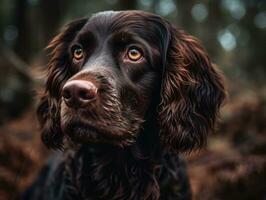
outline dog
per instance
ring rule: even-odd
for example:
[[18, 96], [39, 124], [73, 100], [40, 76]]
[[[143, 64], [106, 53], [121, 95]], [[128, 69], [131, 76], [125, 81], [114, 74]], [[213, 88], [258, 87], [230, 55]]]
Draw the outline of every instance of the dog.
[[72, 199], [107, 200], [154, 200], [191, 199], [191, 192], [184, 162], [179, 154], [183, 152], [189, 152], [205, 145], [208, 133], [213, 131], [220, 107], [225, 97], [225, 93], [223, 77], [213, 64], [205, 50], [196, 38], [177, 28], [160, 16], [142, 11], [108, 11], [95, 14], [88, 19], [82, 18], [74, 21], [65, 26], [64, 30], [54, 37], [47, 48], [50, 52], [50, 60], [48, 64], [46, 86], [37, 109], [37, 113], [42, 133], [42, 140], [47, 147], [58, 151], [52, 156], [34, 184], [24, 195], [24, 199], [47, 199], [51, 200]]

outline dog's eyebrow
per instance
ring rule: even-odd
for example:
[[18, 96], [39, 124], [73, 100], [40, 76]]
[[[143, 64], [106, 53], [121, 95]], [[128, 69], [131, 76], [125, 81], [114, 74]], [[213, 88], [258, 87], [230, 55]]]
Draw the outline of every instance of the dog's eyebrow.
[[110, 39], [114, 41], [114, 42], [127, 44], [134, 43], [140, 44], [144, 49], [147, 54], [151, 57], [152, 53], [151, 45], [144, 39], [140, 36], [137, 34], [131, 32], [121, 31], [122, 32], [117, 32], [112, 34], [110, 37]]
[[113, 32], [111, 36], [109, 37], [115, 40], [117, 40], [123, 43], [126, 43], [131, 41], [140, 42], [142, 43], [140, 37], [136, 34], [130, 31], [121, 31], [117, 32]]
[[89, 31], [86, 31], [79, 33], [76, 38], [76, 41], [78, 41], [82, 43], [95, 43], [97, 40], [96, 36], [92, 33], [94, 32]]

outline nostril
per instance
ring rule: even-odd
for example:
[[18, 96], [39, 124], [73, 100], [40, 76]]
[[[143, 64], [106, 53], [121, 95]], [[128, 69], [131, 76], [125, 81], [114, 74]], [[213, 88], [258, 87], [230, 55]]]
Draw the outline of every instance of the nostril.
[[87, 87], [83, 88], [81, 88], [78, 95], [80, 99], [80, 100], [85, 101], [89, 101], [95, 98], [96, 96], [96, 89], [88, 84]]
[[90, 91], [88, 90], [82, 90], [80, 91], [79, 92], [79, 98], [81, 98], [83, 100], [88, 100], [92, 98], [91, 94], [90, 96]]
[[87, 92], [83, 90], [79, 92], [79, 96], [81, 99], [85, 99], [89, 98]]
[[63, 98], [67, 100], [71, 98], [71, 94], [69, 90], [65, 88], [65, 90], [64, 88], [62, 94]]

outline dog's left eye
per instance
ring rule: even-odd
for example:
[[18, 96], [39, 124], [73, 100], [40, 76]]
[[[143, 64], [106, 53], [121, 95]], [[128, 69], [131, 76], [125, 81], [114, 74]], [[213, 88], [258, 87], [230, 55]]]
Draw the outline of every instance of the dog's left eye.
[[84, 54], [82, 47], [78, 45], [74, 45], [76, 46], [72, 47], [72, 50], [73, 58], [77, 61], [81, 60], [83, 58]]
[[127, 55], [130, 60], [135, 62], [139, 60], [143, 57], [142, 53], [139, 49], [135, 47], [132, 47], [128, 49]]

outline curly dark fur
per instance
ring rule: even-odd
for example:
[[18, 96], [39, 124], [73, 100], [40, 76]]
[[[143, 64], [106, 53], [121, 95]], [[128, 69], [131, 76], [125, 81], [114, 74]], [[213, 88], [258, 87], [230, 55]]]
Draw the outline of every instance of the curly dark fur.
[[[190, 190], [184, 164], [179, 157], [178, 152], [190, 151], [202, 147], [206, 142], [207, 134], [214, 129], [215, 122], [222, 102], [225, 96], [222, 76], [213, 66], [206, 52], [198, 40], [184, 32], [177, 29], [164, 19], [156, 15], [140, 11], [123, 11], [119, 12], [103, 12], [95, 15], [88, 19], [80, 19], [68, 24], [64, 30], [51, 41], [47, 48], [51, 51], [45, 91], [41, 98], [37, 112], [42, 131], [42, 140], [49, 148], [64, 150], [52, 157], [34, 185], [25, 194], [25, 199], [103, 199], [107, 200], [132, 199], [166, 200], [175, 199], [191, 199]], [[84, 80], [93, 83], [98, 89], [96, 101], [85, 108], [70, 108], [62, 99], [62, 89], [65, 84], [74, 80]], [[144, 57], [140, 62], [129, 62], [125, 56], [128, 48], [132, 43], [142, 50]], [[74, 62], [71, 53], [71, 48], [77, 43], [81, 45], [85, 54], [84, 58], [78, 62]]]

